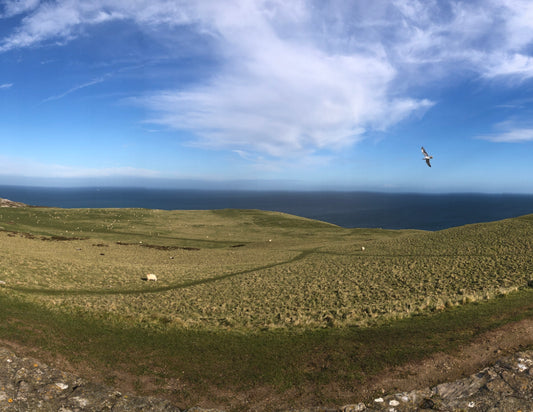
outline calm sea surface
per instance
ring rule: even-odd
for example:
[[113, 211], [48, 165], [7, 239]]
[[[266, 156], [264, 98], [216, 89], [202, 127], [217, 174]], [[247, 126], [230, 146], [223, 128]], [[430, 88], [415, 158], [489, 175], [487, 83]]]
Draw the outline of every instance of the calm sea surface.
[[33, 205], [69, 208], [144, 208], [170, 210], [201, 210], [231, 208], [278, 211], [332, 223], [343, 227], [438, 230], [466, 224], [498, 220], [533, 213], [533, 195], [443, 194], [428, 195], [424, 194], [397, 194], [362, 192], [299, 192], [277, 191], [226, 191], [147, 189], [119, 188], [56, 188], [0, 186], [0, 197]]

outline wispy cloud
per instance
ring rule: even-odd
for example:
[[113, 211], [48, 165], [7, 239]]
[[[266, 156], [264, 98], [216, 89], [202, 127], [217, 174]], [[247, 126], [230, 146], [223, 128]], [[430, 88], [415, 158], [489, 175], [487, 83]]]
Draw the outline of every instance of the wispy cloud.
[[0, 84], [0, 89], [7, 89], [12, 87], [14, 85], [11, 83], [6, 83], [4, 84]]
[[502, 56], [493, 56], [494, 63], [488, 67], [484, 74], [486, 77], [511, 76], [523, 80], [533, 77], [533, 57], [522, 54], [516, 53], [512, 55]]
[[[527, 0], [475, 0], [471, 1], [381, 0], [362, 5], [354, 1], [322, 2], [263, 0], [194, 1], [176, 0], [96, 0], [89, 2], [78, 0], [37, 2], [6, 0], [2, 17], [23, 14], [20, 25], [0, 40], [0, 52], [46, 44], [64, 44], [102, 23], [123, 22], [149, 34], [153, 38], [168, 45], [185, 32], [208, 39], [220, 63], [215, 72], [190, 86], [171, 85], [129, 100], [148, 109], [150, 122], [190, 133], [196, 138], [191, 144], [281, 157], [339, 150], [362, 140], [369, 131], [384, 130], [410, 117], [430, 109], [435, 102], [420, 93], [420, 86], [433, 80], [446, 81], [447, 77], [469, 72], [490, 79], [512, 78], [527, 79], [533, 77], [531, 46], [533, 42], [533, 3]], [[60, 99], [78, 90], [103, 82], [106, 77], [100, 77], [43, 100], [45, 102]], [[509, 139], [528, 135], [522, 131], [499, 137]], [[419, 88], [416, 97], [409, 88], [414, 85]]]
[[478, 139], [486, 140], [494, 142], [513, 143], [518, 143], [530, 141], [533, 141], [533, 127], [528, 128], [519, 128], [503, 131], [500, 133], [478, 136]]
[[30, 11], [36, 8], [39, 4], [39, 0], [21, 0], [11, 1], [7, 0], [2, 2], [3, 11], [0, 13], [0, 17], [10, 17], [26, 12]]
[[152, 111], [151, 122], [178, 129], [194, 131], [198, 138], [197, 144], [202, 146], [259, 151], [275, 156], [286, 156], [308, 154], [318, 150], [337, 150], [362, 140], [366, 131], [373, 129], [385, 129], [414, 113], [428, 109], [433, 104], [427, 99], [415, 99], [404, 96], [392, 96], [389, 87], [397, 76], [397, 70], [391, 65], [382, 49], [361, 51], [331, 50], [303, 33], [312, 32], [314, 16], [299, 2], [300, 8], [286, 6], [282, 3], [240, 2], [231, 7], [214, 7], [200, 15], [199, 22], [217, 40], [220, 54], [226, 57], [223, 67], [216, 77], [200, 86], [154, 93], [134, 100]]
[[519, 143], [533, 141], [533, 123], [528, 120], [523, 120], [515, 116], [513, 118], [497, 123], [493, 126], [494, 132], [476, 136], [477, 139], [485, 140], [493, 142], [504, 143]]
[[57, 100], [64, 98], [64, 97], [81, 89], [95, 85], [103, 82], [107, 79], [106, 78], [110, 77], [110, 74], [106, 74], [106, 75], [96, 78], [88, 82], [75, 86], [63, 93], [57, 95], [51, 96], [43, 100], [41, 103], [45, 103], [50, 101]]
[[155, 178], [162, 177], [160, 172], [152, 170], [125, 166], [121, 167], [99, 168], [91, 168], [75, 167], [57, 164], [44, 163], [22, 158], [15, 158], [0, 156], [0, 175], [14, 175], [30, 177], [53, 178], [91, 178], [114, 177], [140, 177]]
[[[503, 2], [498, 0], [475, 1], [433, 1], [399, 0], [394, 2], [401, 17], [394, 23], [391, 45], [396, 48], [391, 50], [398, 65], [408, 65], [418, 76], [422, 70], [431, 81], [437, 76], [441, 78], [446, 74], [452, 74], [467, 70], [486, 78], [505, 77], [514, 77], [523, 79], [533, 77], [530, 46], [533, 41], [533, 27], [530, 22], [533, 17], [533, 3], [526, 0], [508, 0]], [[418, 81], [424, 78], [417, 77]]]
[[183, 19], [185, 15], [184, 11], [190, 8], [187, 1], [161, 0], [139, 0], [134, 2], [119, 0], [95, 0], [90, 2], [79, 0], [42, 2], [29, 0], [21, 2], [17, 0], [6, 0], [4, 5], [5, 13], [0, 17], [7, 17], [29, 11], [24, 17], [20, 26], [0, 42], [0, 52], [4, 52], [14, 49], [27, 47], [48, 42], [63, 42], [71, 40], [79, 36], [87, 26], [92, 26], [107, 22], [123, 20], [130, 20], [142, 25], [181, 24], [188, 22]]
[[250, 160], [254, 158], [255, 157], [251, 154], [245, 151], [237, 149], [234, 149], [233, 152], [243, 159], [248, 160]]

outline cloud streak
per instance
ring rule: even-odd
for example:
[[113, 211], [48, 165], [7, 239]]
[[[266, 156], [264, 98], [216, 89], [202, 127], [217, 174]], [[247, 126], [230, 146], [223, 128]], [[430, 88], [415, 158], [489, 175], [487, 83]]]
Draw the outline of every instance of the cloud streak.
[[51, 96], [43, 100], [41, 103], [46, 103], [50, 101], [58, 100], [63, 98], [70, 94], [75, 92], [81, 89], [95, 85], [104, 82], [110, 75], [111, 74], [106, 74], [106, 75], [96, 78], [88, 82], [75, 86], [63, 93], [57, 95]]
[[10, 17], [24, 12], [28, 12], [22, 19], [21, 25], [0, 42], [0, 53], [15, 49], [44, 44], [48, 42], [63, 44], [76, 38], [86, 29], [106, 22], [121, 21], [131, 21], [144, 26], [157, 26], [163, 24], [181, 25], [190, 21], [184, 14], [188, 8], [187, 1], [161, 0], [139, 0], [135, 1], [121, 0], [96, 0], [89, 2], [80, 0], [52, 1], [43, 2], [28, 0], [21, 2], [17, 0], [6, 0], [4, 7], [5, 13], [0, 17]]
[[517, 127], [497, 133], [486, 135], [479, 136], [476, 138], [483, 140], [487, 140], [492, 142], [501, 143], [520, 143], [524, 142], [533, 141], [533, 127], [525, 127], [523, 128]]
[[98, 168], [87, 168], [67, 166], [58, 164], [54, 164], [44, 163], [22, 158], [8, 158], [0, 155], [0, 175], [8, 176], [13, 175], [28, 177], [53, 178], [93, 178], [116, 177], [135, 177], [158, 178], [162, 177], [160, 172], [152, 170], [126, 166], [122, 167]]

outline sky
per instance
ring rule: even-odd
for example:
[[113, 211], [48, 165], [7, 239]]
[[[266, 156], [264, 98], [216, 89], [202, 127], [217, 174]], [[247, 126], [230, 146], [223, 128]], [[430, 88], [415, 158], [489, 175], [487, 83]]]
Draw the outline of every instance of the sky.
[[[0, 0], [0, 185], [124, 186], [271, 190], [362, 190], [396, 192], [432, 192], [533, 193], [533, 2], [524, 0], [93, 0]], [[433, 156], [430, 169], [423, 160], [422, 146]]]

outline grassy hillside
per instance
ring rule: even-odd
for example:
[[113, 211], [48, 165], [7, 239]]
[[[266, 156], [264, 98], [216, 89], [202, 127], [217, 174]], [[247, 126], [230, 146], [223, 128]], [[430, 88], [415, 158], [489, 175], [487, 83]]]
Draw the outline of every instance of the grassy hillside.
[[[533, 272], [533, 218], [527, 217], [479, 225], [473, 225], [436, 232], [343, 229], [329, 224], [272, 212], [225, 210], [213, 211], [85, 210], [25, 208], [1, 210], [0, 214], [3, 230], [0, 234], [0, 273], [10, 292], [52, 310], [91, 312], [95, 317], [112, 315], [132, 324], [140, 322], [212, 329], [229, 327], [242, 329], [307, 328], [338, 326], [365, 326], [377, 320], [402, 317], [493, 297], [525, 285]], [[148, 273], [157, 274], [158, 282], [146, 282], [141, 279]]]
[[[174, 397], [194, 399], [193, 390], [212, 393], [214, 388], [238, 392], [243, 386], [271, 385], [281, 391], [306, 383], [319, 386], [342, 380], [349, 389], [380, 369], [459, 344], [484, 329], [531, 314], [533, 294], [526, 284], [533, 276], [533, 215], [489, 223], [470, 225], [436, 232], [351, 229], [279, 213], [252, 210], [170, 211], [135, 209], [62, 209], [25, 207], [0, 209], [0, 280], [6, 283], [0, 287], [0, 337], [30, 345], [39, 345], [75, 359], [79, 357], [112, 368], [123, 368], [134, 374], [160, 376], [161, 382], [179, 378], [185, 381]], [[157, 274], [158, 282], [147, 282], [142, 279], [147, 273]], [[230, 379], [219, 371], [231, 371], [234, 377]], [[142, 352], [143, 363], [133, 359]], [[505, 299], [494, 299], [512, 293]]]

